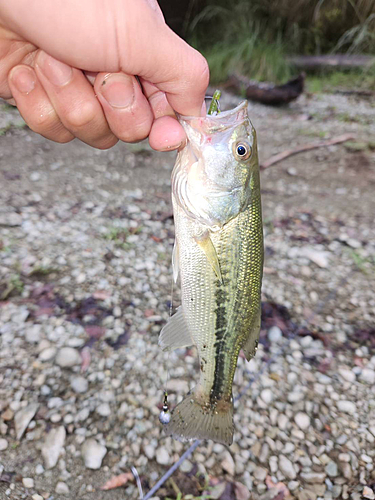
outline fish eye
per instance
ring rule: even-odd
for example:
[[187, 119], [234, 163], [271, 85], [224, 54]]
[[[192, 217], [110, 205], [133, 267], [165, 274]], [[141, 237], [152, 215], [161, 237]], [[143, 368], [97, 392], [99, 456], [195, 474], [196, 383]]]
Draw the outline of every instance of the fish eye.
[[235, 156], [240, 160], [246, 160], [251, 156], [252, 150], [251, 146], [246, 142], [239, 142], [235, 144], [234, 151]]

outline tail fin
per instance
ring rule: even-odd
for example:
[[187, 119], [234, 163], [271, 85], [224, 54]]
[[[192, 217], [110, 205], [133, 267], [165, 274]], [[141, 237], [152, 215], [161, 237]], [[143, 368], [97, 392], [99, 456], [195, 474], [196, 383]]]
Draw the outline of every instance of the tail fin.
[[175, 408], [172, 413], [172, 417], [170, 422], [165, 429], [167, 434], [180, 441], [186, 441], [198, 439], [209, 439], [230, 446], [233, 441], [233, 405], [232, 401], [225, 402], [220, 400], [216, 405], [212, 405], [208, 402], [202, 402], [201, 392], [198, 386], [191, 391], [186, 398], [181, 401]]

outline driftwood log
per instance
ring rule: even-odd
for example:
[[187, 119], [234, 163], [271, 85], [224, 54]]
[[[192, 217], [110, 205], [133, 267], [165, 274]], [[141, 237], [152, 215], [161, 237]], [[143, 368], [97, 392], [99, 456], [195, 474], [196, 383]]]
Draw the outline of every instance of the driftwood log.
[[230, 76], [224, 87], [235, 92], [242, 94], [245, 92], [246, 97], [250, 100], [269, 105], [279, 105], [286, 104], [298, 98], [304, 90], [305, 73], [301, 73], [299, 76], [282, 85], [278, 85], [250, 80], [243, 76], [234, 74]]
[[336, 69], [346, 69], [367, 68], [374, 64], [375, 64], [375, 57], [371, 56], [361, 55], [338, 54], [336, 55], [308, 56], [299, 56], [289, 57], [288, 61], [297, 68], [305, 70], [312, 70], [327, 69], [331, 68]]

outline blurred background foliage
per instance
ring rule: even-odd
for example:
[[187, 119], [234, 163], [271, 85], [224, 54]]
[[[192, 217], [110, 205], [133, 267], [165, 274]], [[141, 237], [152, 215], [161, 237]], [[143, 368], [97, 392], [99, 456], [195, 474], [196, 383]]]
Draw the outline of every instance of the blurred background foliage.
[[[185, 0], [161, 0], [160, 3], [169, 25], [184, 38], [206, 56], [210, 65], [212, 82], [225, 81], [229, 73], [235, 71], [253, 79], [280, 82], [289, 78], [295, 71], [286, 56], [295, 55], [317, 55], [342, 53], [375, 55], [375, 0]], [[370, 86], [375, 81], [375, 68], [367, 68], [364, 75]]]

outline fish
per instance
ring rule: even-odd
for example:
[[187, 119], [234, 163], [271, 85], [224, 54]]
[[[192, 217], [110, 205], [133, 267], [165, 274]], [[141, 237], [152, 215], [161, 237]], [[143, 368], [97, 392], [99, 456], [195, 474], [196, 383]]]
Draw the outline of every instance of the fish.
[[174, 281], [181, 280], [181, 305], [163, 328], [159, 337], [159, 346], [165, 351], [196, 345], [199, 358], [200, 375], [199, 382], [173, 410], [165, 430], [167, 434], [181, 441], [208, 439], [228, 445], [232, 444], [234, 432], [232, 384], [241, 348], [248, 361], [255, 355], [259, 339], [261, 311], [261, 290], [263, 267], [263, 235], [259, 167], [256, 132], [249, 118], [247, 100], [233, 109], [202, 117], [178, 116], [179, 121], [185, 130], [187, 138], [186, 144], [179, 150], [171, 178], [173, 211], [175, 226], [175, 240], [172, 259]]

